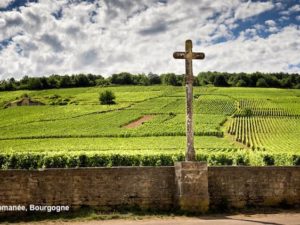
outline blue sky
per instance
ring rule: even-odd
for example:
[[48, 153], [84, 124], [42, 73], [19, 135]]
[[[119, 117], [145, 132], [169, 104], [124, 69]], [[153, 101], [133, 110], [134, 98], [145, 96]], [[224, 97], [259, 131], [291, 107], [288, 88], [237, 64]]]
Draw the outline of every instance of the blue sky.
[[75, 0], [60, 0], [56, 1], [42, 0], [0, 0], [0, 79], [11, 77], [20, 78], [25, 75], [40, 76], [55, 74], [90, 73], [101, 74], [107, 76], [113, 73], [124, 71], [135, 73], [160, 73], [169, 72], [184, 73], [184, 61], [172, 59], [172, 52], [183, 50], [185, 39], [192, 39], [194, 43], [194, 51], [204, 51], [207, 59], [194, 63], [194, 74], [203, 71], [249, 72], [261, 71], [266, 72], [279, 72], [300, 73], [300, 0], [249, 1], [235, 0], [227, 1], [219, 0], [215, 1], [207, 0], [91, 0], [87, 1]]

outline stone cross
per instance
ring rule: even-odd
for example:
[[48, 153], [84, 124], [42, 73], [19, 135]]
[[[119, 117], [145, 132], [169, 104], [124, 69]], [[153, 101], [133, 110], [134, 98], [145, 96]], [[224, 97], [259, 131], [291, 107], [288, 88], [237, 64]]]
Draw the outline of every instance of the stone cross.
[[196, 160], [194, 147], [194, 142], [193, 121], [193, 102], [192, 104], [193, 98], [193, 77], [192, 60], [195, 59], [204, 59], [205, 55], [204, 53], [200, 52], [192, 52], [192, 41], [190, 40], [186, 40], [185, 45], [185, 52], [174, 52], [173, 57], [176, 59], [185, 59], [186, 75], [186, 134], [187, 142], [186, 157], [186, 161], [194, 161]]

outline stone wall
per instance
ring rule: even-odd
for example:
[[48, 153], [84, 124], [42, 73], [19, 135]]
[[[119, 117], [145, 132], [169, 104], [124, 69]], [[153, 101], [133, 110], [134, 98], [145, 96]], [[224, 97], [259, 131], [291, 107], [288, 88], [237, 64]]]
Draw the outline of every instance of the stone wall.
[[[84, 206], [89, 206], [101, 209], [134, 208], [169, 210], [176, 208], [190, 207], [195, 211], [196, 205], [201, 203], [198, 208], [202, 210], [205, 202], [209, 202], [211, 208], [258, 206], [277, 206], [283, 204], [288, 204], [294, 206], [300, 205], [300, 167], [207, 167], [201, 163], [194, 166], [186, 164], [177, 165], [175, 174], [175, 167], [126, 167], [104, 168], [58, 169], [49, 169], [40, 171], [12, 170], [0, 170], [0, 205], [26, 205], [32, 204], [39, 205], [69, 205], [72, 209]], [[199, 201], [192, 204], [192, 200]]]
[[300, 167], [209, 167], [208, 176], [209, 191], [211, 207], [231, 207], [242, 208], [246, 206], [267, 206], [288, 205], [293, 206], [300, 205]]
[[28, 206], [29, 204], [42, 205], [68, 205], [72, 208], [76, 208], [82, 206], [91, 206], [105, 209], [110, 208], [131, 207], [149, 208], [167, 210], [172, 208], [175, 188], [174, 181], [174, 167], [117, 167], [115, 168], [92, 168], [70, 169], [50, 169], [42, 171], [30, 171], [14, 170], [0, 171], [0, 205], [14, 205], [18, 204]]

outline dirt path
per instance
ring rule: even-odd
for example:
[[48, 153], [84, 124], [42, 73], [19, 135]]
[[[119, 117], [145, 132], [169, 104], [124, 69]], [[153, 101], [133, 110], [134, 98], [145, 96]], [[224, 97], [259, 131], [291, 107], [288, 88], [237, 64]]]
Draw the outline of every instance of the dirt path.
[[300, 213], [280, 213], [278, 214], [265, 214], [243, 215], [216, 215], [212, 216], [190, 217], [178, 217], [150, 218], [139, 220], [124, 220], [116, 219], [118, 220], [94, 221], [76, 221], [64, 222], [62, 221], [50, 222], [20, 223], [15, 224], [18, 225], [39, 225], [37, 224], [46, 225], [196, 225], [200, 224], [211, 225], [257, 225], [261, 224], [266, 225], [300, 225]]
[[155, 116], [153, 115], [145, 115], [143, 116], [137, 120], [134, 121], [123, 127], [128, 128], [135, 128], [141, 125], [145, 122], [150, 120]]

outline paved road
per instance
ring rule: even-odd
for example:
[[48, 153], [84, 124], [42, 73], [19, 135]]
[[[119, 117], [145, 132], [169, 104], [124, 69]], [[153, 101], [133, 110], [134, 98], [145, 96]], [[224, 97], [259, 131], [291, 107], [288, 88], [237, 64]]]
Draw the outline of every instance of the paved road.
[[199, 225], [203, 224], [208, 225], [257, 225], [261, 224], [266, 225], [300, 225], [300, 213], [281, 213], [277, 214], [266, 214], [244, 215], [239, 215], [229, 216], [223, 215], [210, 216], [192, 217], [176, 217], [154, 218], [150, 218], [139, 220], [120, 220], [94, 221], [73, 221], [65, 222], [61, 221], [51, 222], [22, 223], [18, 223], [18, 225], [39, 225], [37, 224], [46, 225]]

